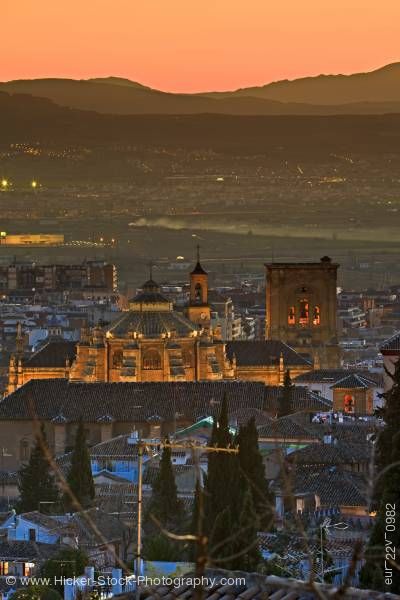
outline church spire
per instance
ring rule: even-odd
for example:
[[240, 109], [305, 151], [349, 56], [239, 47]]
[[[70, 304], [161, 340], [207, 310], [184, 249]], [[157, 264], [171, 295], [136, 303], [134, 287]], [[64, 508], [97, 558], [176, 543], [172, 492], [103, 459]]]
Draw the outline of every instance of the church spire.
[[192, 274], [198, 274], [207, 275], [207, 273], [203, 268], [201, 265], [200, 260], [200, 246], [201, 245], [197, 244], [196, 249], [196, 255], [197, 261], [195, 266], [191, 273]]
[[190, 293], [189, 304], [187, 310], [187, 315], [190, 320], [195, 323], [208, 324], [211, 318], [210, 308], [208, 304], [208, 274], [203, 268], [200, 261], [200, 246], [197, 244], [196, 251], [196, 255], [197, 261], [194, 268], [190, 274]]

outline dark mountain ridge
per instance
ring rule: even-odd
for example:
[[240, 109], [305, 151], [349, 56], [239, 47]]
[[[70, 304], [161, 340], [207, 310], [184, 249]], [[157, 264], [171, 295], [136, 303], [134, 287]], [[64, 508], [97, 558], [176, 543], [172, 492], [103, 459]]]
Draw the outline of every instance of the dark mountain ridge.
[[317, 155], [324, 146], [324, 153], [352, 151], [362, 154], [369, 153], [398, 153], [400, 137], [400, 114], [370, 115], [303, 116], [297, 115], [253, 116], [215, 115], [210, 114], [192, 115], [105, 115], [94, 112], [60, 107], [50, 100], [19, 94], [11, 95], [0, 92], [0, 115], [1, 145], [5, 146], [11, 143], [28, 142], [56, 145], [61, 144], [74, 144], [92, 146], [115, 144], [125, 144], [138, 147], [169, 147], [191, 149], [201, 148], [229, 154], [250, 155], [273, 153], [277, 155], [295, 153], [302, 156]]
[[291, 81], [280, 81], [260, 87], [245, 88], [231, 92], [192, 94], [177, 94], [160, 91], [120, 77], [97, 78], [85, 80], [78, 80], [55, 78], [11, 81], [0, 83], [0, 90], [12, 94], [27, 94], [52, 100], [59, 105], [72, 108], [95, 111], [106, 114], [172, 114], [177, 115], [207, 113], [241, 115], [291, 115], [380, 114], [400, 111], [400, 63], [395, 63], [372, 72], [350, 75], [334, 75], [304, 78]]

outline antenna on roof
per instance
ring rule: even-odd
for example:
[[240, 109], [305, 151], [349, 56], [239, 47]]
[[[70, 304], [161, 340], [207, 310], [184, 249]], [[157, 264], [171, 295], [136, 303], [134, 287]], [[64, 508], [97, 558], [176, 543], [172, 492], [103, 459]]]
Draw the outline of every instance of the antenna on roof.
[[149, 279], [152, 280], [153, 278], [153, 262], [154, 261], [150, 260], [149, 265]]
[[200, 263], [200, 244], [197, 244], [196, 249], [197, 247], [197, 262]]

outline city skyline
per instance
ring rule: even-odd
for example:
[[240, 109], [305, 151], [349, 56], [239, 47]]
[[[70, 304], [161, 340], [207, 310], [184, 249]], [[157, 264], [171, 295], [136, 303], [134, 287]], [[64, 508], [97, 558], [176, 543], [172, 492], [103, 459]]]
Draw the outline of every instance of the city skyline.
[[381, 5], [368, 6], [357, 0], [350, 6], [343, 1], [325, 3], [323, 9], [316, 0], [310, 0], [300, 5], [292, 1], [268, 5], [262, 0], [254, 0], [251, 4], [240, 2], [230, 3], [226, 1], [182, 4], [180, 0], [173, 0], [167, 4], [152, 1], [132, 4], [126, 0], [115, 0], [111, 16], [109, 2], [102, 0], [96, 3], [96, 13], [91, 3], [38, 1], [22, 0], [17, 5], [10, 0], [6, 0], [3, 9], [3, 30], [0, 42], [0, 52], [5, 59], [0, 70], [0, 80], [49, 77], [69, 77], [79, 79], [110, 76], [125, 77], [164, 91], [187, 92], [235, 89], [241, 87], [266, 84], [272, 81], [324, 74], [346, 74], [370, 71], [399, 59], [396, 28], [400, 13], [400, 5], [394, 0], [387, 0]]

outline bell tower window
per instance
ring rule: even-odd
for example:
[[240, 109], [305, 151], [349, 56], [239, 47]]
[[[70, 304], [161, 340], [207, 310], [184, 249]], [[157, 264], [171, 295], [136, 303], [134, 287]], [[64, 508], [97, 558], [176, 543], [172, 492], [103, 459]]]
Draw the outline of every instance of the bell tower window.
[[309, 303], [308, 299], [302, 299], [301, 301], [300, 299], [299, 310], [299, 323], [304, 326], [309, 324]]
[[200, 283], [197, 283], [195, 287], [195, 303], [198, 304], [202, 304], [202, 287]]
[[288, 325], [295, 325], [296, 321], [295, 314], [295, 308], [296, 307], [292, 306], [289, 308], [288, 315]]
[[313, 315], [313, 325], [316, 326], [320, 325], [320, 310], [319, 306], [315, 306], [314, 308]]

